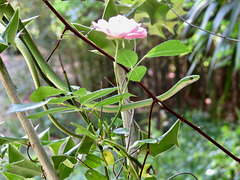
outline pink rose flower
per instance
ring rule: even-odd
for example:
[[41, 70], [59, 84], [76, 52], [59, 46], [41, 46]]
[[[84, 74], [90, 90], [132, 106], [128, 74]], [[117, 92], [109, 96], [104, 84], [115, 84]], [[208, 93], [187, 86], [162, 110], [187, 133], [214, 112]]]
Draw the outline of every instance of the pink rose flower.
[[142, 26], [141, 28], [141, 24], [136, 22], [132, 19], [129, 19], [122, 15], [116, 15], [118, 16], [111, 17], [108, 22], [106, 20], [102, 19], [98, 20], [98, 22], [92, 22], [93, 25], [96, 30], [101, 31], [106, 34], [111, 39], [128, 39], [141, 38], [145, 38], [147, 35], [147, 31]]

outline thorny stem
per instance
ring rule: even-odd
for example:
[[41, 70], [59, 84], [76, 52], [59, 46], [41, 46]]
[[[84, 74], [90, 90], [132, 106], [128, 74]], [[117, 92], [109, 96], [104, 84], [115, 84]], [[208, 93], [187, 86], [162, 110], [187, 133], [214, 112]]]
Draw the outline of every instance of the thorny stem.
[[[151, 105], [148, 117], [148, 139], [150, 139], [151, 131], [151, 118], [152, 112], [155, 102], [154, 100]], [[146, 162], [147, 158], [147, 156], [148, 156], [150, 152], [150, 147], [148, 142], [147, 144], [147, 148], [145, 157], [141, 168], [140, 174], [140, 178], [141, 178], [142, 172]]]
[[[145, 92], [147, 92], [151, 98], [155, 101], [164, 109], [172, 114], [176, 117], [178, 118], [184, 123], [191, 127], [198, 132], [207, 139], [233, 159], [240, 164], [240, 159], [234, 155], [222, 146], [217, 142], [210, 137], [199, 128], [190, 122], [165, 105], [159, 100], [156, 97], [142, 82], [137, 82]], [[48, 7], [61, 21], [66, 27], [66, 28], [72, 32], [78, 37], [80, 38], [88, 44], [110, 59], [110, 60], [115, 61], [114, 57], [109, 54], [81, 34], [75, 29], [69, 25], [66, 21], [53, 7], [47, 0], [43, 0], [43, 1]], [[126, 67], [120, 64], [119, 65], [120, 67], [124, 69], [128, 74], [129, 70], [127, 67]]]

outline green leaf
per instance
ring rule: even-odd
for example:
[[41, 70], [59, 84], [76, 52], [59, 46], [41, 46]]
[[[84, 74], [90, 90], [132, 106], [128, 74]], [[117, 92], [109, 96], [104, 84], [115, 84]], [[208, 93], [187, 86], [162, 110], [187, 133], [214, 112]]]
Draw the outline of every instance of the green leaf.
[[7, 3], [1, 3], [0, 6], [0, 20], [1, 22], [6, 8], [7, 7]]
[[84, 163], [88, 165], [88, 166], [92, 168], [96, 168], [102, 165], [103, 164], [104, 164], [103, 160], [98, 156], [93, 154], [89, 154], [86, 156], [86, 160], [85, 158]]
[[[77, 151], [79, 154], [89, 154], [89, 152], [92, 146], [95, 141], [95, 140], [86, 135], [85, 135], [80, 143], [80, 144]], [[88, 131], [93, 132], [92, 126], [88, 126], [87, 130], [90, 130]]]
[[5, 31], [1, 34], [2, 38], [6, 43], [10, 44], [14, 44], [15, 37], [17, 33], [19, 21], [19, 9], [17, 9], [11, 18], [7, 26], [6, 27]]
[[42, 144], [46, 146], [48, 146], [51, 151], [53, 155], [58, 155], [60, 147], [62, 146], [65, 141], [66, 143], [66, 138], [62, 138], [64, 139], [59, 139], [51, 141], [42, 141]]
[[[173, 126], [164, 134], [157, 139], [159, 141], [156, 143], [148, 145], [150, 146], [150, 155], [152, 155], [154, 157], [165, 151], [169, 150], [170, 149], [175, 145], [179, 146], [178, 145], [178, 134], [180, 126], [180, 120], [177, 120]], [[140, 153], [146, 154], [146, 149], [147, 145], [142, 145], [142, 147], [140, 149]]]
[[76, 98], [78, 96], [67, 96], [63, 97], [55, 97], [51, 98], [49, 102], [47, 103], [50, 104], [61, 104], [65, 101], [66, 101], [70, 99]]
[[61, 94], [65, 94], [66, 92], [67, 91], [63, 91], [59, 89], [58, 89], [48, 86], [44, 86], [40, 87], [33, 92], [30, 97], [30, 99], [34, 102], [39, 102], [46, 98], [51, 96], [55, 96]]
[[27, 144], [28, 143], [28, 139], [24, 138], [17, 138], [5, 137], [1, 137], [0, 135], [0, 146], [5, 144], [14, 143], [23, 144]]
[[139, 140], [134, 142], [132, 146], [129, 148], [131, 148], [142, 145], [147, 144], [147, 143], [154, 144], [158, 142], [157, 139], [142, 139], [144, 140]]
[[148, 69], [144, 66], [138, 66], [136, 67], [127, 74], [127, 76], [131, 81], [135, 81], [140, 82], [143, 77], [145, 74], [147, 70]]
[[[112, 40], [107, 39], [105, 34], [104, 33], [99, 31], [94, 30], [88, 34], [88, 39], [90, 40], [106, 52], [111, 55], [114, 56], [115, 52], [115, 45]], [[84, 35], [88, 33], [88, 32], [92, 30], [92, 28], [87, 27], [80, 24], [73, 23], [73, 25], [78, 31], [83, 33]]]
[[122, 100], [127, 98], [131, 96], [136, 96], [129, 93], [122, 93], [124, 94], [115, 95], [106, 99], [103, 100], [93, 105], [95, 106], [93, 107], [102, 106], [113, 104], [121, 101]]
[[67, 111], [68, 113], [68, 110], [72, 110], [75, 108], [71, 107], [60, 107], [58, 108], [54, 108], [44, 111], [37, 113], [27, 116], [27, 119], [35, 119], [43, 117], [50, 114], [58, 113], [62, 113]]
[[46, 104], [51, 100], [50, 99], [40, 102], [36, 103], [20, 104], [12, 104], [10, 108], [7, 112], [7, 114], [15, 112], [20, 112], [29, 110], [39, 108], [37, 107], [41, 107]]
[[0, 0], [0, 4], [4, 4], [8, 2], [7, 0]]
[[94, 179], [101, 180], [107, 180], [107, 178], [98, 172], [94, 170], [89, 170], [85, 173], [85, 178], [86, 176], [87, 180], [96, 180]]
[[64, 179], [70, 176], [71, 173], [73, 172], [75, 164], [77, 163], [76, 159], [72, 157], [70, 157], [61, 163], [60, 164], [58, 170], [60, 179]]
[[96, 99], [107, 95], [117, 90], [118, 88], [116, 87], [112, 87], [114, 88], [107, 88], [95, 91], [91, 93], [89, 93], [85, 95], [80, 99], [80, 103], [83, 104]]
[[13, 146], [9, 144], [8, 147], [9, 163], [13, 163], [14, 164], [10, 167], [12, 168], [6, 171], [8, 172], [17, 175], [27, 178], [30, 178], [36, 176], [43, 174], [42, 173], [40, 166], [37, 165], [29, 160], [25, 159], [25, 157]]
[[88, 136], [93, 139], [98, 139], [94, 134], [85, 128], [78, 124], [74, 123], [72, 123], [73, 125], [77, 127], [78, 128], [74, 131], [78, 134], [84, 134]]
[[80, 89], [72, 93], [72, 94], [76, 96], [81, 97], [87, 94], [87, 90], [84, 88], [80, 88]]
[[3, 172], [3, 175], [9, 180], [25, 180], [25, 178], [18, 175], [16, 175], [11, 173], [5, 172]]
[[115, 163], [114, 158], [111, 152], [107, 150], [106, 149], [103, 153], [103, 155], [106, 161], [109, 165], [114, 165]]
[[106, 5], [105, 3], [105, 7], [102, 19], [108, 20], [109, 18], [114, 16], [118, 15], [118, 12], [117, 7], [115, 3], [115, 0], [108, 0], [107, 3]]
[[51, 156], [52, 161], [53, 163], [54, 169], [58, 169], [60, 164], [61, 163], [67, 159], [69, 157], [66, 155], [54, 155], [56, 156]]
[[170, 40], [156, 46], [148, 52], [145, 56], [146, 57], [150, 58], [154, 57], [169, 56], [174, 56], [182, 54], [185, 54], [191, 52], [181, 41], [175, 40]]
[[0, 53], [1, 53], [8, 48], [8, 47], [7, 43], [3, 40], [1, 36], [0, 37]]
[[126, 128], [117, 128], [119, 129], [115, 129], [113, 132], [113, 133], [118, 134], [130, 135], [129, 134], [129, 130]]
[[65, 154], [66, 153], [74, 147], [75, 147], [75, 143], [73, 139], [71, 138], [73, 137], [68, 137], [68, 139], [65, 146], [62, 154]]
[[121, 49], [118, 51], [117, 58], [117, 62], [129, 68], [133, 68], [133, 67], [137, 62], [138, 58], [137, 54], [133, 51], [126, 49]]

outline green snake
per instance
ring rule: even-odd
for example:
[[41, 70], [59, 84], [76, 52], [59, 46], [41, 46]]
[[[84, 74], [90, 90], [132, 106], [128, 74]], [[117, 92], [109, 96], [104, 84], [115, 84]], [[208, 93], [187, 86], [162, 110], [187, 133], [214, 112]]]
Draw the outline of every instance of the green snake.
[[[183, 88], [190, 84], [191, 84], [197, 81], [200, 77], [199, 75], [190, 75], [192, 76], [187, 76], [178, 81], [173, 87], [166, 92], [156, 97], [161, 101], [163, 101], [170, 98], [171, 97], [181, 90]], [[143, 100], [139, 101], [138, 101], [123, 105], [121, 111], [125, 111], [142, 107], [146, 106], [151, 105], [152, 101], [152, 98], [151, 98]], [[97, 107], [94, 109], [98, 111], [102, 110], [102, 112], [109, 113], [115, 113], [118, 111], [119, 107], [118, 105], [111, 105], [107, 106], [103, 106], [102, 108], [98, 107]]]

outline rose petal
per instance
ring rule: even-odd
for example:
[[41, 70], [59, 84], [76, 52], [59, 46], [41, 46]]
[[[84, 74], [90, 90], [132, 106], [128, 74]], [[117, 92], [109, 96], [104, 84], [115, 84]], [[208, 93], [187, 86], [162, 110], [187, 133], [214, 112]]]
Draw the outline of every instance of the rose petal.
[[147, 36], [147, 31], [142, 26], [141, 28], [141, 24], [136, 22], [132, 19], [129, 19], [124, 16], [120, 15], [116, 15], [118, 16], [111, 17], [108, 22], [103, 19], [98, 20], [98, 22], [97, 23], [93, 22], [92, 23], [95, 29], [104, 33], [109, 37], [112, 39], [118, 38], [121, 39], [121, 38], [125, 39], [144, 38]]

